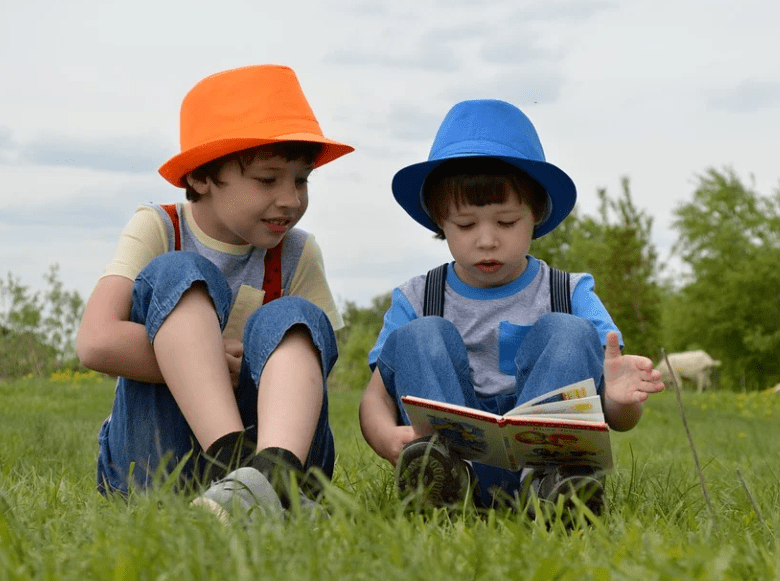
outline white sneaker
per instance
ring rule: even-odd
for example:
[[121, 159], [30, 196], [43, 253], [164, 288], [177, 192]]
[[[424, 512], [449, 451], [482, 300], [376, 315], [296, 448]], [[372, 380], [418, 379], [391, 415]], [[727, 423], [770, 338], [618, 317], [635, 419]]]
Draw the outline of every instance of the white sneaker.
[[214, 483], [199, 497], [192, 501], [192, 505], [205, 507], [214, 512], [223, 524], [227, 524], [230, 517], [247, 517], [251, 520], [258, 518], [281, 518], [285, 511], [279, 498], [267, 478], [259, 471], [250, 467], [242, 467], [229, 473], [222, 479]]

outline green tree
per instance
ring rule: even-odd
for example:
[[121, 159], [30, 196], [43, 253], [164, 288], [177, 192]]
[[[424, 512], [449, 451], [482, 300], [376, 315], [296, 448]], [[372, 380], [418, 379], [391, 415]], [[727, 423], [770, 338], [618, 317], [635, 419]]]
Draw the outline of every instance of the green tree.
[[632, 199], [628, 178], [621, 179], [622, 191], [619, 197], [612, 199], [605, 189], [598, 190], [599, 204], [598, 215], [581, 217], [575, 211], [552, 233], [534, 242], [531, 252], [555, 267], [573, 272], [589, 272], [596, 280], [596, 291], [623, 335], [627, 353], [638, 353], [656, 359], [661, 345], [661, 288], [657, 280], [659, 270], [657, 252], [651, 238], [653, 220], [647, 213], [637, 208]]
[[667, 319], [669, 341], [675, 349], [702, 348], [721, 361], [720, 373], [721, 383], [733, 389], [763, 389], [780, 381], [780, 254], [780, 189], [771, 197], [760, 196], [752, 186], [746, 187], [731, 168], [720, 170], [709, 168], [699, 179], [692, 201], [678, 206], [674, 211], [673, 226], [679, 235], [674, 249], [691, 270], [690, 279], [668, 303], [675, 316]]
[[0, 280], [0, 378], [18, 377], [32, 373], [39, 375], [58, 368], [79, 366], [75, 354], [75, 339], [84, 304], [77, 291], [65, 291], [59, 276], [59, 266], [54, 264], [44, 276], [46, 287], [44, 291], [33, 292], [10, 272], [5, 280]]

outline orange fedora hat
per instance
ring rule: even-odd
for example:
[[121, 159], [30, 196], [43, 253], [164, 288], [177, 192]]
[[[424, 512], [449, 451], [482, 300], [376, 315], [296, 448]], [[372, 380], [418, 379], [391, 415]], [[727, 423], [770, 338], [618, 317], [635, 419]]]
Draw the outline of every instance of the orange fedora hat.
[[185, 187], [185, 176], [203, 164], [234, 152], [264, 144], [286, 141], [316, 142], [323, 145], [323, 149], [315, 161], [316, 168], [354, 150], [351, 146], [325, 138], [293, 70], [288, 67], [275, 65], [258, 65], [229, 70], [208, 77], [198, 83], [184, 98], [180, 114], [180, 137], [181, 153], [173, 157], [160, 167], [159, 172], [166, 180], [178, 187]]

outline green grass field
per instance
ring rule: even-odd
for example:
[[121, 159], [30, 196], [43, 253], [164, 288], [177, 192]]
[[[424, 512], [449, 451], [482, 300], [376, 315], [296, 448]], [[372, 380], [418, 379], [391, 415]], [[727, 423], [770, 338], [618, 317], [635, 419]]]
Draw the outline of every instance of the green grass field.
[[594, 523], [568, 531], [504, 511], [413, 514], [405, 510], [394, 493], [391, 467], [375, 456], [363, 441], [357, 422], [358, 391], [331, 392], [331, 419], [338, 450], [335, 479], [326, 496], [333, 516], [316, 522], [294, 516], [287, 521], [223, 526], [212, 516], [189, 506], [189, 498], [172, 493], [168, 487], [130, 496], [129, 502], [98, 496], [94, 484], [97, 430], [112, 405], [113, 383], [90, 374], [53, 376], [50, 380], [27, 379], [0, 385], [0, 579], [32, 579], [216, 579], [385, 579], [662, 580], [780, 579], [780, 465], [780, 395], [761, 393], [738, 395], [730, 393], [683, 394], [684, 407], [710, 501], [705, 499], [674, 393], [669, 392], [653, 397], [639, 426], [628, 434], [612, 434], [617, 470], [607, 480], [608, 513]]

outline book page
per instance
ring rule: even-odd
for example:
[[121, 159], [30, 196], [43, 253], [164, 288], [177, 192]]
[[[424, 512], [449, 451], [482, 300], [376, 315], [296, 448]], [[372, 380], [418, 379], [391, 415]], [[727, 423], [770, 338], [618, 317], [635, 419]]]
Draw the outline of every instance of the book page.
[[588, 421], [596, 421], [603, 422], [604, 419], [600, 395], [594, 395], [589, 397], [566, 400], [562, 400], [539, 404], [529, 407], [521, 407], [510, 410], [504, 417], [520, 416], [518, 415], [529, 416], [560, 417], [570, 417], [573, 419], [584, 420], [586, 416], [592, 416], [596, 418]]
[[564, 401], [589, 397], [598, 396], [595, 385], [592, 378], [562, 387], [537, 397], [522, 404], [511, 410], [504, 415], [519, 415], [523, 413], [523, 410], [536, 405], [543, 401], [560, 395]]
[[[605, 419], [603, 413], [578, 413], [575, 414], [563, 412], [565, 413], [546, 413], [542, 415], [530, 414], [524, 414], [521, 416], [515, 416], [513, 417], [536, 418], [547, 420], [572, 420], [591, 423], [604, 423]], [[514, 416], [507, 416], [508, 418]]]

